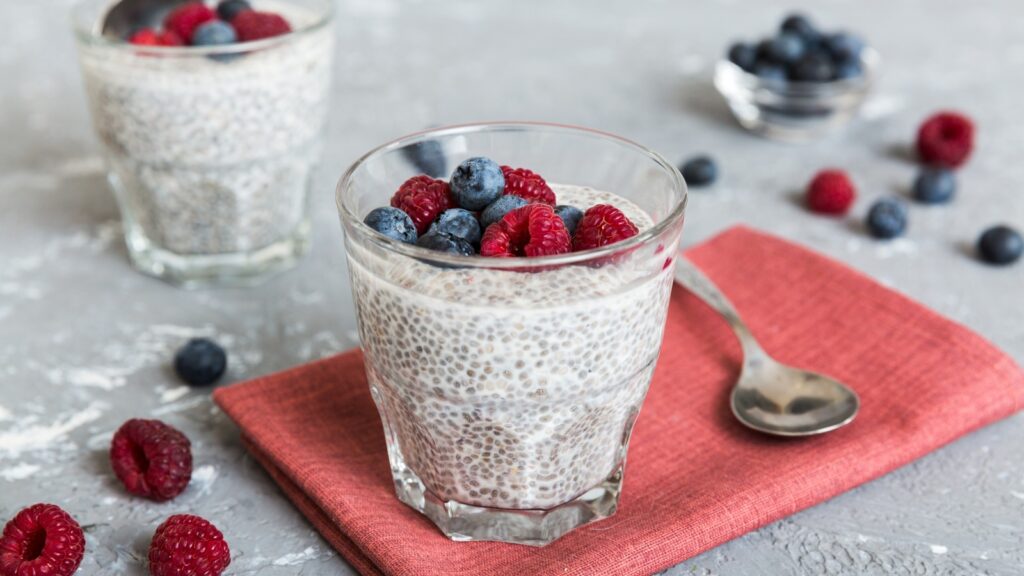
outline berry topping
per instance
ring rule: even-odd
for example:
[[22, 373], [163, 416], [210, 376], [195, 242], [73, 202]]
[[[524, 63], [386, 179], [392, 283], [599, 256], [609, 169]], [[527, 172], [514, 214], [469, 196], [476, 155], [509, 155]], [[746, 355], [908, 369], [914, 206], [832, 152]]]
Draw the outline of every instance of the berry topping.
[[441, 142], [434, 140], [424, 140], [402, 148], [402, 152], [405, 157], [418, 171], [435, 178], [439, 178], [447, 174], [447, 160]]
[[194, 32], [201, 24], [216, 19], [216, 13], [200, 1], [187, 3], [170, 12], [163, 23], [166, 29], [173, 32], [187, 43], [191, 44]]
[[111, 442], [110, 459], [114, 472], [130, 493], [157, 501], [169, 500], [182, 492], [190, 481], [192, 470], [192, 459], [189, 440], [181, 432], [158, 420], [131, 419], [124, 423], [115, 434]]
[[129, 38], [129, 42], [136, 45], [155, 46], [180, 46], [184, 44], [182, 40], [178, 35], [171, 31], [157, 31], [151, 28], [143, 28], [135, 33]]
[[872, 236], [881, 239], [891, 239], [903, 234], [907, 226], [907, 210], [904, 203], [894, 199], [882, 199], [874, 203], [870, 208], [867, 219], [867, 227]]
[[570, 235], [574, 234], [579, 222], [583, 218], [583, 213], [580, 209], [573, 206], [565, 205], [555, 206], [554, 211], [562, 220], [566, 228]]
[[1024, 238], [1017, 230], [1005, 225], [998, 225], [988, 229], [978, 238], [977, 249], [979, 254], [983, 261], [997, 265], [1006, 265], [1017, 261], [1024, 253]]
[[481, 237], [481, 231], [480, 224], [473, 213], [461, 208], [454, 208], [444, 211], [429, 229], [429, 233], [441, 233], [464, 240], [472, 245], [478, 244]]
[[471, 256], [475, 254], [473, 246], [466, 240], [447, 234], [440, 232], [432, 231], [418, 239], [417, 245], [421, 247], [437, 251], [466, 256]]
[[708, 185], [714, 182], [717, 177], [717, 166], [713, 159], [707, 156], [702, 155], [689, 159], [681, 166], [680, 170], [686, 183], [692, 187], [700, 187]]
[[611, 244], [629, 238], [638, 234], [638, 229], [619, 209], [607, 204], [599, 204], [590, 208], [585, 212], [576, 229], [573, 239], [573, 251], [580, 251], [587, 250]]
[[498, 257], [538, 257], [566, 253], [571, 251], [571, 240], [563, 222], [555, 213], [552, 207], [546, 204], [534, 203], [516, 209], [508, 213], [499, 221], [488, 227], [482, 238], [480, 252], [481, 256]]
[[220, 19], [226, 22], [231, 22], [239, 13], [252, 10], [251, 5], [245, 0], [223, 0], [217, 5], [216, 12]]
[[790, 70], [790, 79], [801, 82], [826, 82], [832, 80], [835, 75], [835, 67], [833, 62], [825, 55], [818, 53], [809, 53], [795, 62]]
[[843, 32], [839, 32], [826, 36], [823, 43], [825, 48], [834, 60], [838, 62], [853, 61], [859, 60], [864, 47], [864, 43], [858, 36]]
[[780, 31], [784, 33], [793, 33], [800, 37], [806, 42], [814, 43], [818, 40], [819, 34], [812, 22], [804, 14], [795, 13], [787, 16], [782, 22], [780, 26]]
[[813, 212], [832, 215], [843, 215], [849, 210], [856, 197], [856, 189], [852, 181], [845, 172], [835, 169], [828, 169], [820, 172], [813, 178], [808, 186], [806, 196], [807, 207]]
[[742, 42], [737, 42], [730, 47], [727, 56], [729, 60], [741, 68], [747, 71], [753, 71], [755, 65], [757, 60], [757, 49], [752, 45]]
[[940, 112], [930, 117], [920, 126], [917, 137], [917, 147], [920, 157], [925, 163], [954, 168], [961, 166], [968, 158], [973, 148], [974, 126], [970, 119], [961, 114], [953, 112]]
[[415, 225], [418, 235], [426, 232], [432, 222], [444, 211], [448, 209], [453, 205], [451, 192], [448, 183], [423, 175], [411, 178], [402, 184], [399, 189], [391, 198], [391, 206], [400, 209], [410, 216]]
[[178, 514], [170, 517], [158, 527], [152, 539], [148, 554], [150, 576], [219, 576], [230, 563], [230, 549], [221, 532], [210, 522], [198, 516], [183, 514]]
[[41, 503], [23, 509], [7, 523], [0, 538], [0, 574], [7, 576], [70, 576], [76, 571], [84, 555], [85, 542], [82, 528], [69, 514], [56, 505]]
[[239, 41], [244, 42], [257, 40], [282, 35], [291, 32], [291, 25], [279, 14], [249, 10], [240, 12], [232, 19], [231, 23], [236, 30]]
[[196, 386], [206, 386], [214, 383], [225, 373], [227, 365], [227, 357], [224, 349], [214, 342], [205, 338], [195, 338], [190, 340], [176, 352], [174, 359], [174, 369], [178, 376], [189, 385]]
[[219, 20], [213, 20], [202, 24], [195, 29], [192, 38], [192, 44], [196, 46], [208, 46], [232, 44], [237, 40], [236, 32], [230, 24]]
[[501, 196], [481, 212], [480, 222], [484, 230], [492, 224], [500, 220], [509, 212], [513, 210], [529, 204], [529, 201], [518, 196]]
[[502, 193], [505, 187], [505, 181], [502, 169], [492, 160], [482, 157], [473, 157], [464, 161], [455, 169], [450, 178], [451, 192], [458, 206], [473, 211], [481, 210], [496, 200]]
[[554, 206], [556, 202], [555, 194], [542, 177], [528, 169], [520, 168], [512, 168], [508, 166], [501, 166], [501, 171], [505, 180], [504, 195], [512, 195], [520, 197], [532, 202], [539, 202]]
[[766, 53], [771, 60], [779, 63], [788, 64], [798, 61], [806, 52], [806, 44], [802, 37], [794, 33], [788, 32], [783, 32], [770, 40], [769, 44], [766, 45]]
[[415, 243], [417, 239], [417, 232], [416, 227], [409, 215], [397, 208], [391, 207], [381, 207], [373, 210], [364, 218], [364, 223], [376, 231], [401, 242], [408, 243]]
[[919, 174], [915, 180], [913, 187], [913, 196], [915, 200], [928, 204], [939, 204], [949, 202], [956, 192], [956, 180], [954, 172], [950, 169], [934, 167], [925, 167]]

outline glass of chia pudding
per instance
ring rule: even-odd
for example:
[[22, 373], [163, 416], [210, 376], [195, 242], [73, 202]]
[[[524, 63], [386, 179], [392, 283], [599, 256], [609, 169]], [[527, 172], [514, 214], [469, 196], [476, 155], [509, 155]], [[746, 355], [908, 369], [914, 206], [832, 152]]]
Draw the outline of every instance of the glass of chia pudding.
[[100, 30], [112, 0], [81, 0], [74, 8], [73, 16], [82, 72], [95, 127], [103, 149], [109, 181], [120, 208], [128, 251], [133, 263], [140, 271], [186, 286], [253, 284], [295, 264], [309, 246], [308, 189], [321, 152], [331, 74], [333, 49], [332, 0], [251, 0], [253, 9], [271, 11], [291, 28], [272, 37], [244, 40], [240, 27], [237, 40], [217, 45], [170, 45], [156, 39], [144, 44], [104, 35]]
[[[543, 546], [579, 526], [613, 515], [618, 503], [628, 442], [659, 354], [672, 283], [675, 250], [681, 234], [687, 194], [680, 173], [659, 155], [628, 140], [588, 129], [539, 123], [507, 123], [444, 128], [407, 136], [373, 150], [356, 162], [340, 180], [337, 195], [368, 380], [384, 426], [389, 459], [399, 499], [429, 517], [450, 539], [465, 541], [488, 540]], [[424, 189], [409, 180], [426, 172], [442, 181], [432, 183], [456, 197], [456, 181], [466, 176], [471, 157], [486, 157], [504, 165], [504, 195], [543, 183], [547, 201], [537, 194], [493, 224], [488, 207], [473, 213], [485, 224], [475, 252], [433, 228], [448, 225], [442, 215], [431, 225], [417, 215], [389, 236], [369, 213], [391, 204], [416, 213], [400, 197], [404, 191]], [[592, 248], [582, 239], [595, 205], [613, 206], [634, 225], [630, 237]], [[551, 221], [567, 205], [585, 212], [569, 245], [564, 244], [569, 220]], [[508, 236], [491, 228], [515, 225], [529, 216], [524, 234]], [[534, 244], [534, 253], [502, 252], [515, 242]], [[528, 168], [528, 183], [505, 170], [511, 166]], [[412, 204], [429, 212], [429, 197]], [[438, 236], [449, 239], [439, 250]]]

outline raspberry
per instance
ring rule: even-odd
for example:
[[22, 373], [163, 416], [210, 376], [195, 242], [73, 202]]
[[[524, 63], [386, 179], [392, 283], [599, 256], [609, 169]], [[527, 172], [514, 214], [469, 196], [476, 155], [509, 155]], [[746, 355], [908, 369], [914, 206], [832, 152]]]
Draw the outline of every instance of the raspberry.
[[216, 18], [216, 12], [201, 2], [189, 2], [172, 11], [166, 18], [164, 22], [165, 28], [174, 33], [187, 43], [191, 43], [193, 32], [202, 24]]
[[216, 576], [222, 573], [230, 563], [230, 549], [221, 532], [210, 522], [198, 516], [183, 514], [178, 514], [170, 517], [158, 527], [151, 542], [148, 554], [150, 575], [155, 576]]
[[282, 35], [290, 32], [291, 28], [289, 24], [284, 18], [277, 14], [267, 12], [251, 11], [244, 11], [235, 16], [231, 23], [235, 29], [240, 42], [252, 41]]
[[940, 112], [930, 117], [920, 126], [917, 137], [917, 149], [922, 160], [926, 163], [954, 168], [959, 167], [967, 160], [973, 149], [974, 126], [970, 119], [961, 114], [953, 112]]
[[443, 212], [454, 206], [448, 183], [423, 175], [411, 178], [402, 184], [399, 189], [391, 198], [391, 206], [403, 210], [411, 217], [419, 234], [426, 232], [432, 222]]
[[130, 493], [157, 501], [169, 500], [182, 492], [188, 484], [192, 471], [192, 459], [189, 440], [184, 434], [159, 420], [131, 419], [124, 423], [115, 434], [111, 442], [110, 459], [115, 473]]
[[85, 540], [81, 527], [69, 514], [56, 505], [41, 503], [22, 509], [4, 528], [0, 541], [0, 574], [7, 576], [69, 576], [76, 571], [84, 555]]
[[184, 43], [179, 36], [171, 31], [166, 31], [158, 32], [151, 28], [143, 28], [135, 33], [129, 38], [129, 42], [136, 45], [157, 46], [180, 46]]
[[481, 240], [480, 255], [492, 257], [536, 257], [566, 253], [571, 251], [571, 241], [562, 219], [556, 214], [550, 205], [535, 203], [518, 208], [506, 214], [502, 219], [488, 227]]
[[818, 172], [807, 187], [806, 199], [807, 205], [810, 210], [817, 213], [833, 215], [841, 215], [846, 213], [851, 206], [856, 196], [856, 190], [851, 180], [845, 172], [835, 169], [829, 169]]
[[618, 209], [611, 205], [605, 204], [600, 204], [587, 209], [577, 226], [573, 242], [573, 251], [583, 251], [614, 243], [629, 238], [638, 234], [638, 228]]
[[504, 195], [514, 195], [530, 201], [544, 203], [552, 206], [556, 205], [556, 198], [553, 191], [542, 177], [528, 169], [520, 168], [512, 168], [502, 164], [501, 169], [505, 179]]

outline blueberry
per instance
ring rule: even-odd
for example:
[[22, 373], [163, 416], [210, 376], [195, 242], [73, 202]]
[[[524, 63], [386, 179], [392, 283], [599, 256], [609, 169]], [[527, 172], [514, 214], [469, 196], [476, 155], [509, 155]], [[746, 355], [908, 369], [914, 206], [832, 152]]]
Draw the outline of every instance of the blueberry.
[[780, 31], [784, 33], [792, 33], [799, 36], [809, 43], [817, 42], [820, 35], [811, 21], [804, 14], [794, 13], [785, 17], [780, 26]]
[[771, 62], [759, 62], [755, 67], [754, 74], [763, 80], [772, 81], [787, 81], [787, 73], [785, 67]]
[[938, 204], [945, 203], [951, 200], [956, 190], [956, 179], [953, 171], [945, 168], [924, 168], [916, 178], [913, 187], [913, 198], [920, 202], [928, 204]]
[[381, 207], [373, 210], [364, 218], [364, 223], [375, 230], [393, 239], [406, 243], [415, 243], [417, 239], [417, 233], [415, 225], [410, 216], [402, 210], [392, 207]]
[[835, 67], [835, 79], [847, 79], [859, 77], [863, 74], [863, 70], [859, 60], [845, 60], [837, 63]]
[[496, 200], [503, 192], [505, 183], [503, 174], [498, 164], [488, 158], [480, 157], [473, 157], [464, 161], [455, 169], [450, 178], [450, 185], [451, 191], [459, 206], [468, 210], [478, 211], [484, 208]]
[[573, 206], [565, 205], [560, 205], [555, 207], [554, 211], [562, 220], [566, 228], [570, 235], [574, 234], [580, 220], [583, 216], [583, 213], [580, 209]]
[[824, 46], [833, 58], [838, 62], [853, 60], [859, 60], [864, 47], [864, 43], [858, 36], [843, 32], [831, 34], [824, 38]]
[[441, 142], [434, 140], [424, 140], [402, 148], [402, 152], [406, 159], [420, 172], [435, 178], [440, 178], [447, 173], [447, 160]]
[[205, 23], [196, 28], [193, 34], [191, 44], [198, 46], [213, 46], [231, 44], [237, 40], [237, 36], [233, 27], [225, 22], [214, 20]]
[[907, 210], [905, 204], [895, 199], [882, 199], [874, 203], [870, 208], [867, 219], [867, 227], [872, 236], [881, 239], [890, 239], [902, 235], [907, 226]]
[[715, 163], [710, 157], [701, 155], [690, 159], [685, 162], [680, 169], [684, 179], [689, 187], [700, 187], [708, 185], [714, 182], [717, 177], [718, 170]]
[[831, 60], [820, 53], [813, 52], [806, 55], [794, 64], [790, 69], [790, 78], [795, 81], [804, 82], [826, 82], [832, 80], [835, 74], [835, 69]]
[[756, 46], [756, 56], [757, 60], [756, 64], [763, 63], [773, 63], [774, 61], [772, 53], [772, 46], [774, 38], [770, 38], [761, 39]]
[[1024, 253], [1024, 239], [1018, 231], [1006, 225], [997, 225], [986, 230], [980, 237], [977, 244], [978, 252], [983, 261], [997, 265], [1006, 265], [1017, 261]]
[[427, 234], [419, 238], [416, 245], [429, 249], [458, 255], [471, 256], [475, 254], [475, 250], [471, 244], [465, 240], [451, 235], [439, 232], [428, 232]]
[[510, 195], [505, 195], [500, 197], [481, 212], [480, 222], [484, 230], [492, 224], [500, 220], [509, 212], [528, 204], [528, 201], [518, 196]]
[[245, 0], [222, 0], [217, 6], [216, 11], [219, 18], [226, 22], [230, 22], [241, 12], [252, 10], [251, 5]]
[[757, 49], [753, 46], [749, 44], [741, 42], [737, 42], [730, 47], [728, 53], [728, 59], [735, 64], [744, 70], [748, 71], [752, 71], [757, 61]]
[[215, 382], [225, 373], [227, 365], [227, 358], [224, 349], [209, 339], [203, 338], [195, 338], [190, 340], [176, 352], [174, 359], [174, 368], [178, 376], [189, 385], [196, 386], [206, 386]]
[[436, 221], [431, 226], [427, 233], [441, 233], [460, 238], [474, 245], [479, 243], [481, 236], [481, 227], [475, 215], [470, 211], [459, 208], [453, 208], [442, 212]]
[[772, 39], [767, 47], [767, 52], [772, 61], [785, 64], [793, 63], [800, 59], [806, 52], [806, 45], [803, 39], [796, 34], [787, 32], [780, 34]]

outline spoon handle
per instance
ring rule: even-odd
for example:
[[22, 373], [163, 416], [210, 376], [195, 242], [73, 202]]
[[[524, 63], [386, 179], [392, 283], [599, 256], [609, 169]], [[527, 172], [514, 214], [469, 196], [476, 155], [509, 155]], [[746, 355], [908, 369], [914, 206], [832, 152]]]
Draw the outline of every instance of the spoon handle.
[[761, 360], [767, 356], [741, 318], [733, 305], [713, 282], [691, 262], [681, 255], [676, 259], [675, 268], [675, 281], [687, 289], [724, 317], [728, 322], [740, 342], [744, 355], [744, 361], [748, 362], [756, 358]]

